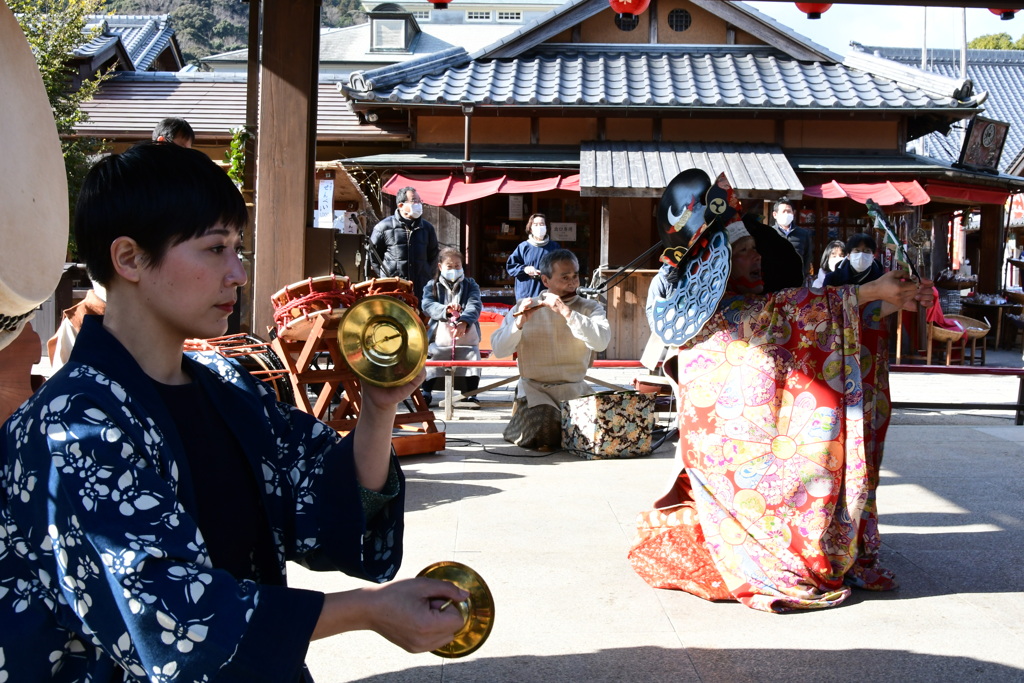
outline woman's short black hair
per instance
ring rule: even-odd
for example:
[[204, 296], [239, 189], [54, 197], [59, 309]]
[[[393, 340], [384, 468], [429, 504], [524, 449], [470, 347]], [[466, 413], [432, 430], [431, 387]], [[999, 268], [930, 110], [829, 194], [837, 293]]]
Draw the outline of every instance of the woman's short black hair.
[[877, 253], [877, 245], [875, 239], [870, 235], [866, 233], [856, 233], [849, 237], [846, 242], [845, 249], [847, 254], [850, 254], [856, 248], [862, 245], [866, 246], [873, 252]]
[[131, 237], [148, 254], [150, 267], [159, 265], [168, 248], [201, 235], [217, 224], [241, 230], [248, 224], [248, 213], [243, 197], [224, 171], [202, 152], [172, 144], [146, 142], [135, 146], [120, 154], [109, 155], [95, 164], [86, 177], [77, 204], [74, 229], [79, 252], [93, 280], [107, 286], [113, 278], [114, 270], [110, 255], [110, 246], [119, 236]]

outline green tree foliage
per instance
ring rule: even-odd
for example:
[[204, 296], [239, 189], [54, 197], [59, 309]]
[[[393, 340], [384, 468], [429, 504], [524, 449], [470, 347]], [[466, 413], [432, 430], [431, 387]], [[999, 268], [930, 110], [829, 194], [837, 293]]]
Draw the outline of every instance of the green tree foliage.
[[[90, 38], [86, 30], [88, 15], [100, 12], [103, 0], [6, 0], [25, 34], [37, 62], [53, 113], [57, 131], [60, 136], [67, 177], [72, 222], [75, 203], [85, 176], [93, 159], [104, 150], [105, 144], [100, 139], [74, 136], [75, 128], [89, 118], [80, 106], [93, 97], [105, 75], [101, 74], [73, 89], [74, 70], [71, 65], [74, 50]], [[69, 236], [69, 248], [74, 253], [73, 236]]]
[[985, 35], [975, 38], [968, 43], [968, 47], [972, 49], [1013, 50], [1024, 50], [1024, 36], [1015, 41], [1008, 33], [1002, 33]]

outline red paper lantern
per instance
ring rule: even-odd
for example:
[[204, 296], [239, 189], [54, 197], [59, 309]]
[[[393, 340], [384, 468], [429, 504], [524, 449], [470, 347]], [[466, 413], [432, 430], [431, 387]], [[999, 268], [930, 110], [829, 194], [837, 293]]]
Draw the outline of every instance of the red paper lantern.
[[990, 12], [999, 16], [1001, 20], [1009, 20], [1013, 19], [1015, 14], [1021, 10], [1017, 9], [1011, 9], [989, 8]]
[[822, 14], [832, 7], [832, 3], [819, 3], [797, 2], [795, 4], [798, 9], [806, 14], [808, 19], [820, 19]]
[[447, 8], [451, 0], [433, 0], [433, 8], [439, 10], [443, 10]]
[[609, 0], [610, 7], [619, 15], [632, 16], [641, 14], [647, 10], [650, 4], [650, 0]]

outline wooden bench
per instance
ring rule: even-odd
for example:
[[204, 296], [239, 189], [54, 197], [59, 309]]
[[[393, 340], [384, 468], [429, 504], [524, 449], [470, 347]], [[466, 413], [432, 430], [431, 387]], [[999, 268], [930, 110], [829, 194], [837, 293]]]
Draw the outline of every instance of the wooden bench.
[[963, 376], [979, 376], [983, 375], [1016, 377], [1019, 381], [1017, 403], [967, 402], [940, 402], [896, 401], [892, 402], [892, 408], [915, 408], [945, 410], [1004, 410], [1015, 411], [1015, 425], [1024, 425], [1024, 368], [985, 367], [971, 366], [949, 366], [894, 364], [890, 366], [890, 374], [902, 373], [933, 374]]
[[[516, 381], [521, 377], [518, 373], [492, 383], [462, 392], [456, 398], [454, 390], [454, 372], [456, 368], [463, 367], [490, 368], [517, 368], [517, 361], [511, 359], [497, 360], [484, 359], [475, 361], [427, 360], [426, 366], [443, 368], [445, 378], [444, 407], [446, 420], [452, 419], [454, 399], [459, 398], [470, 397], [491, 389]], [[642, 363], [638, 360], [595, 360], [591, 368], [643, 368]], [[626, 388], [588, 375], [585, 380], [613, 390], [622, 390]]]

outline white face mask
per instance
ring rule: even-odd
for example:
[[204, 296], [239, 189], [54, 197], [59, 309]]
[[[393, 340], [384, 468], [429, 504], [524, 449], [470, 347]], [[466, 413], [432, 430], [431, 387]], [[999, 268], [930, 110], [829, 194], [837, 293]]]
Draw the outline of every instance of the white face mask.
[[834, 271], [838, 264], [842, 262], [845, 257], [841, 256], [831, 256], [828, 260], [828, 266], [830, 270]]
[[442, 277], [451, 282], [455, 282], [462, 278], [464, 273], [464, 269], [445, 269], [441, 271]]
[[852, 268], [857, 272], [862, 272], [870, 266], [873, 260], [873, 254], [866, 252], [856, 252], [850, 254], [848, 257]]
[[420, 203], [413, 203], [409, 208], [409, 217], [413, 219], [419, 218], [423, 212], [423, 205]]
[[533, 225], [531, 228], [531, 232], [536, 240], [543, 240], [547, 234], [547, 230], [546, 225]]
[[791, 213], [781, 213], [781, 212], [777, 214], [776, 219], [777, 222], [780, 226], [785, 228], [791, 225], [794, 219], [794, 215]]

